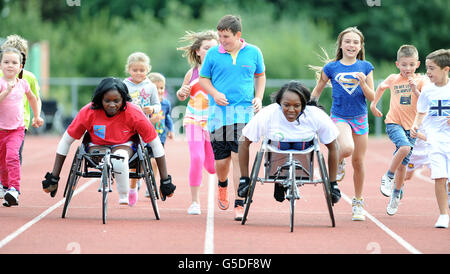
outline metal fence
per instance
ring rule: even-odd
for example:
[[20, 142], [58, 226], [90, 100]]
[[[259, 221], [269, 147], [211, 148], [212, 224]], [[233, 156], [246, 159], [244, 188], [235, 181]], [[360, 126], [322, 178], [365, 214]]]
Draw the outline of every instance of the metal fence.
[[[61, 117], [63, 116], [60, 112], [53, 113], [52, 115], [48, 115], [47, 119], [52, 121], [51, 127], [59, 133], [65, 129], [66, 124], [63, 120], [69, 121], [76, 116], [79, 110], [78, 104], [79, 102], [79, 89], [83, 86], [97, 86], [103, 78], [88, 78], [66, 77], [53, 77], [46, 79], [41, 79], [41, 85], [48, 85], [49, 87], [56, 86], [66, 86], [70, 87], [70, 95], [68, 99], [71, 105], [71, 117]], [[175, 92], [181, 85], [183, 81], [183, 78], [166, 78], [166, 87], [169, 96], [169, 100], [176, 100], [174, 96]], [[291, 79], [267, 79], [266, 84], [266, 88], [278, 88], [285, 84], [285, 83]], [[375, 117], [375, 135], [379, 137], [382, 133], [382, 128], [383, 122], [381, 117]], [[316, 85], [316, 80], [312, 79], [295, 79], [302, 82], [306, 86], [312, 89]], [[43, 108], [43, 115], [45, 116], [46, 109], [44, 105]], [[381, 101], [378, 106], [381, 112], [382, 110]], [[380, 81], [375, 81], [377, 86]], [[55, 114], [59, 117], [54, 117]]]

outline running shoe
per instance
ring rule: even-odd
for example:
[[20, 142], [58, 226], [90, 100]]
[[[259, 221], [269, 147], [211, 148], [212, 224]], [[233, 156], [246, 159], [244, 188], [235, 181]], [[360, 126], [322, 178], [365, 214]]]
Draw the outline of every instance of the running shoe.
[[228, 195], [227, 188], [228, 187], [224, 187], [218, 186], [218, 205], [219, 209], [224, 210], [228, 209], [229, 205]]
[[398, 211], [398, 207], [400, 202], [400, 195], [391, 195], [390, 200], [387, 207], [386, 211], [388, 215], [392, 216], [393, 215]]
[[380, 190], [383, 195], [387, 197], [390, 197], [392, 194], [394, 183], [394, 179], [389, 178], [386, 174], [384, 174], [381, 179], [381, 183]]
[[339, 181], [343, 180], [343, 179], [345, 175], [345, 160], [342, 160], [338, 165], [338, 170], [336, 176], [336, 180]]
[[138, 191], [134, 189], [130, 189], [128, 198], [129, 202], [128, 204], [129, 206], [133, 206], [136, 205], [138, 198]]
[[199, 203], [195, 202], [193, 202], [188, 209], [187, 212], [190, 215], [199, 215], [201, 214], [200, 205]]
[[244, 207], [241, 205], [237, 205], [234, 209], [234, 220], [239, 221], [241, 221], [243, 217], [244, 211]]
[[448, 228], [449, 222], [449, 215], [447, 214], [441, 214], [438, 219], [436, 223], [435, 222], [435, 227], [438, 228]]
[[3, 205], [7, 207], [13, 206], [17, 206], [18, 204], [18, 200], [19, 192], [13, 187], [9, 188], [4, 195], [4, 201]]
[[352, 220], [355, 221], [364, 221], [365, 219], [365, 212], [363, 208], [364, 202], [363, 198], [358, 199], [355, 197], [353, 197], [352, 200]]

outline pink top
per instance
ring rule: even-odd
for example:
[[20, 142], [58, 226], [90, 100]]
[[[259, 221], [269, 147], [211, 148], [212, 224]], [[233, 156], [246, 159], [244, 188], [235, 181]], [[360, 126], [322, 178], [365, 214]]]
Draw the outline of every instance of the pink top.
[[[0, 102], [0, 129], [4, 129], [11, 130], [19, 128], [24, 126], [24, 104], [23, 102], [24, 94], [30, 93], [31, 91], [30, 87], [27, 81], [23, 79], [16, 79], [16, 83], [14, 87], [10, 93], [4, 100]], [[6, 91], [7, 87], [7, 82], [2, 76], [0, 79], [0, 93]]]

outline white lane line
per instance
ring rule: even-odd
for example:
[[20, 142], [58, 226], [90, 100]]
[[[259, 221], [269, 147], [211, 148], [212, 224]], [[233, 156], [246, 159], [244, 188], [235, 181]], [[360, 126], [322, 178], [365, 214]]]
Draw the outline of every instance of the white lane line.
[[204, 254], [214, 254], [214, 216], [215, 198], [215, 194], [216, 176], [213, 174], [209, 174], [208, 179], [208, 205], [205, 236], [204, 249]]
[[[416, 254], [422, 254], [422, 252], [421, 252], [414, 247], [400, 236], [391, 230], [381, 222], [366, 211], [364, 210], [366, 216], [380, 228], [396, 241], [407, 250], [411, 253]], [[352, 203], [351, 199], [346, 195], [342, 192], [341, 193], [341, 194], [345, 201], [351, 205]]]
[[[53, 211], [60, 206], [64, 204], [65, 200], [65, 198], [63, 198], [55, 204], [47, 209], [39, 215], [6, 237], [0, 241], [0, 249], [10, 242], [33, 225], [38, 222]], [[91, 179], [78, 188], [74, 193], [73, 196], [75, 196], [79, 193], [83, 191], [93, 183], [98, 180], [96, 179]]]

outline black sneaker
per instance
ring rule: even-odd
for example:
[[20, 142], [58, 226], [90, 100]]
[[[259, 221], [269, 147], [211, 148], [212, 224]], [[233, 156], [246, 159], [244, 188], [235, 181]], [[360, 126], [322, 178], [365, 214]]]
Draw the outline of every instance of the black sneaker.
[[331, 196], [332, 202], [333, 204], [337, 203], [340, 199], [341, 198], [341, 194], [337, 184], [336, 182], [332, 183], [331, 184]]
[[173, 183], [172, 185], [172, 179], [170, 175], [168, 175], [168, 178], [164, 180], [161, 179], [160, 184], [160, 188], [161, 200], [164, 201], [165, 201], [166, 197], [172, 197], [176, 187]]
[[279, 184], [280, 183], [275, 183], [274, 186], [274, 198], [279, 202], [283, 202], [285, 199], [286, 190], [283, 185]]

